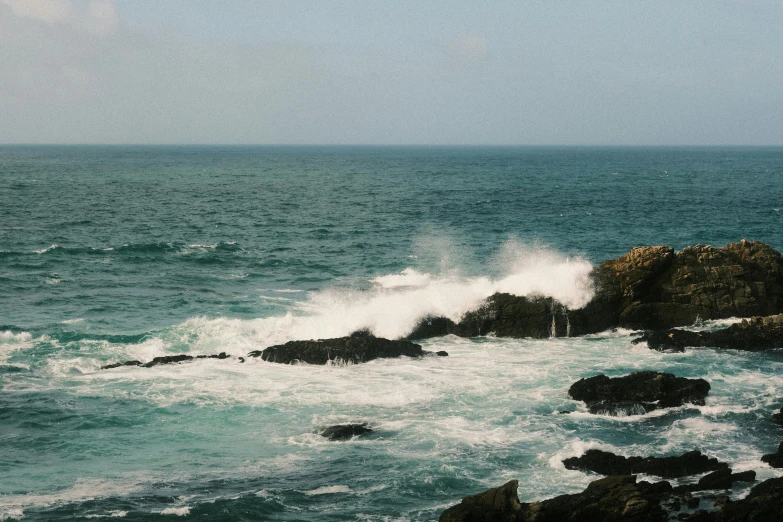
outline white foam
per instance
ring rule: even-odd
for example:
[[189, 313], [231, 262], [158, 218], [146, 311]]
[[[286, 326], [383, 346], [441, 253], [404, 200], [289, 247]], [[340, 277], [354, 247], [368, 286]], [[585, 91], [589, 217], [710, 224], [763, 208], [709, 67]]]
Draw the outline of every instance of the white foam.
[[176, 508], [172, 507], [163, 509], [160, 513], [162, 515], [169, 515], [184, 516], [189, 514], [191, 508], [187, 506]]
[[410, 267], [405, 269], [400, 274], [391, 274], [383, 276], [379, 276], [370, 280], [370, 282], [374, 283], [383, 288], [418, 287], [425, 286], [431, 282], [432, 278], [430, 274], [420, 272]]
[[40, 250], [36, 250], [35, 253], [38, 254], [43, 254], [58, 247], [60, 245], [54, 244], [53, 244], [48, 247]]
[[346, 485], [335, 485], [333, 486], [329, 486], [318, 488], [305, 492], [306, 495], [311, 496], [327, 494], [346, 494], [353, 493], [352, 489]]
[[60, 324], [75, 324], [84, 322], [86, 320], [83, 318], [73, 318], [75, 319], [70, 319], [61, 321]]
[[122, 518], [127, 515], [127, 511], [114, 510], [106, 514], [94, 514], [88, 515], [85, 517], [89, 519], [98, 518]]
[[20, 508], [10, 508], [6, 509], [0, 506], [0, 521], [9, 520], [17, 520], [23, 518], [25, 512]]

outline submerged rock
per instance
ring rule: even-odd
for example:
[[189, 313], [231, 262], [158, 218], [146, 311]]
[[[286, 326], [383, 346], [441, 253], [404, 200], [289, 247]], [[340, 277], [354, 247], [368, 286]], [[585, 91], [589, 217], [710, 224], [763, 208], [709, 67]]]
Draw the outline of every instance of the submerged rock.
[[590, 413], [614, 415], [632, 413], [646, 413], [659, 408], [676, 407], [689, 403], [704, 406], [704, 400], [710, 389], [709, 383], [703, 379], [693, 379], [677, 377], [672, 374], [650, 371], [639, 371], [623, 377], [610, 378], [603, 374], [579, 380], [571, 386], [568, 393], [571, 398], [586, 402]]
[[102, 370], [115, 368], [123, 366], [138, 366], [148, 368], [160, 365], [178, 363], [195, 359], [204, 359], [208, 358], [215, 359], [224, 359], [232, 357], [224, 352], [219, 353], [221, 354], [191, 356], [192, 355], [182, 354], [156, 357], [151, 361], [147, 363], [143, 363], [139, 361], [134, 360], [121, 363], [117, 363], [106, 365], [101, 367]]
[[586, 470], [605, 475], [624, 475], [640, 473], [668, 478], [676, 478], [719, 470], [729, 469], [728, 464], [720, 462], [716, 459], [705, 456], [699, 451], [691, 451], [680, 456], [662, 457], [642, 457], [636, 456], [626, 457], [596, 449], [586, 450], [582, 456], [565, 459], [563, 463], [567, 469]]
[[676, 329], [665, 331], [646, 331], [643, 336], [631, 342], [635, 343], [646, 342], [651, 349], [662, 351], [682, 351], [687, 347], [711, 347], [752, 351], [759, 351], [779, 348], [783, 348], [783, 313], [774, 316], [762, 317], [753, 317], [750, 321], [746, 320], [731, 325], [727, 328], [711, 332], [705, 331], [698, 332]]
[[443, 336], [455, 333], [456, 325], [453, 321], [445, 317], [427, 316], [420, 320], [414, 328], [412, 332], [405, 337], [405, 339], [412, 340], [428, 339], [429, 338]]
[[296, 341], [290, 341], [284, 344], [269, 347], [264, 350], [249, 352], [248, 357], [260, 357], [266, 361], [287, 364], [298, 362], [323, 365], [330, 362], [359, 363], [370, 361], [379, 358], [393, 358], [402, 356], [415, 357], [420, 357], [428, 353], [422, 350], [421, 346], [406, 340], [389, 340], [362, 333], [362, 334], [339, 338], [318, 340]]
[[130, 360], [132, 361], [128, 361], [121, 363], [115, 363], [107, 365], [101, 367], [101, 370], [117, 368], [117, 367], [128, 366], [142, 366], [143, 364], [142, 362], [135, 360]]
[[362, 436], [373, 432], [372, 428], [369, 428], [367, 423], [363, 423], [359, 424], [353, 424], [337, 425], [326, 428], [321, 433], [322, 436], [333, 441], [350, 439], [355, 436]]
[[532, 338], [563, 337], [568, 334], [569, 322], [565, 307], [560, 303], [549, 297], [522, 297], [504, 293], [498, 293], [489, 297], [479, 309], [466, 313], [460, 321], [452, 327], [451, 333], [464, 337], [472, 337], [486, 335], [491, 333], [500, 337]]

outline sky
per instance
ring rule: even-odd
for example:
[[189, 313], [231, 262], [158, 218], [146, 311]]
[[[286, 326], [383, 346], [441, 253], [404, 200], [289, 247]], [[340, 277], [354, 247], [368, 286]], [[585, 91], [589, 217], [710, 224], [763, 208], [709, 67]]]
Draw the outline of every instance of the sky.
[[746, 0], [487, 1], [245, 0], [0, 0], [0, 143], [99, 144], [365, 144], [424, 145], [783, 145], [783, 2]]

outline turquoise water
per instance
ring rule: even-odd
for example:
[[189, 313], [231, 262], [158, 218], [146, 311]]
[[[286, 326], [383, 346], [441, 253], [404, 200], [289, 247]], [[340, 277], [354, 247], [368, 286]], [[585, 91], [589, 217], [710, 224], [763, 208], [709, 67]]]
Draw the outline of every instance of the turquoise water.
[[[205, 360], [181, 365], [99, 371], [101, 364], [178, 353], [239, 355], [287, 340], [345, 335], [363, 326], [389, 338], [405, 335], [419, 318], [431, 312], [456, 318], [495, 291], [542, 292], [577, 306], [591, 297], [584, 279], [592, 263], [618, 256], [638, 244], [724, 244], [744, 238], [761, 240], [783, 250], [783, 148], [636, 149], [195, 147], [0, 147], [0, 517], [33, 520], [116, 516], [128, 520], [432, 520], [461, 497], [517, 477], [525, 501], [581, 490], [593, 477], [563, 468], [558, 461], [594, 446], [625, 454], [671, 454], [697, 448], [730, 463], [737, 470], [756, 469], [762, 477], [778, 473], [758, 460], [778, 445], [781, 433], [768, 421], [771, 409], [782, 405], [783, 358], [778, 352], [755, 354], [693, 350], [683, 354], [661, 354], [630, 344], [630, 332], [618, 331], [580, 339], [517, 340], [441, 338], [423, 342], [425, 349], [449, 351], [449, 358], [383, 360], [355, 366], [282, 366], [258, 360]], [[565, 395], [572, 381], [601, 372], [620, 375], [638, 368], [707, 378], [713, 386], [707, 405], [627, 418], [592, 417]], [[376, 434], [348, 442], [328, 442], [316, 433], [322, 427], [348, 421], [370, 421]]]

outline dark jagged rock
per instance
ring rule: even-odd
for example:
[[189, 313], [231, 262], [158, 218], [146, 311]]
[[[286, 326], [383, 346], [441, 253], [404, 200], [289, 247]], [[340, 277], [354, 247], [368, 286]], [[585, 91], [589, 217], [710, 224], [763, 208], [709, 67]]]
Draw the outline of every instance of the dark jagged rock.
[[563, 463], [567, 469], [586, 470], [605, 475], [623, 475], [640, 473], [668, 478], [676, 478], [729, 468], [727, 464], [706, 456], [697, 451], [688, 452], [680, 456], [664, 457], [644, 457], [635, 456], [629, 457], [619, 456], [612, 453], [599, 450], [592, 449], [585, 452], [582, 456], [565, 459]]
[[441, 357], [445, 356], [449, 356], [448, 352], [444, 351], [438, 351], [434, 354], [437, 356]]
[[578, 310], [567, 310], [562, 304], [547, 296], [522, 297], [499, 293], [491, 296], [476, 310], [469, 312], [456, 324], [447, 319], [428, 317], [421, 321], [408, 338], [424, 338], [449, 334], [471, 337], [493, 333], [500, 337], [550, 337], [553, 329], [556, 336], [576, 336], [598, 332], [618, 326], [634, 329], [660, 330], [693, 324], [698, 319], [717, 319], [738, 316], [766, 316], [783, 312], [783, 255], [764, 243], [743, 240], [720, 248], [698, 245], [685, 248], [675, 254], [672, 248], [664, 246], [637, 247], [617, 259], [605, 261], [595, 268], [590, 276], [595, 295], [588, 304]]
[[456, 324], [451, 320], [445, 317], [427, 316], [419, 321], [411, 333], [404, 338], [410, 340], [417, 340], [448, 335], [454, 333], [456, 329]]
[[512, 522], [520, 520], [521, 511], [522, 507], [517, 496], [518, 480], [513, 480], [497, 488], [494, 488], [473, 496], [463, 498], [460, 504], [451, 507], [445, 510], [439, 518], [439, 522], [476, 522], [481, 521], [504, 522]]
[[645, 413], [660, 408], [675, 407], [690, 403], [704, 406], [704, 400], [710, 389], [709, 383], [703, 379], [692, 379], [677, 377], [672, 374], [649, 371], [641, 371], [622, 377], [610, 378], [603, 374], [578, 381], [571, 386], [568, 393], [571, 398], [586, 402], [589, 412], [597, 414], [615, 414], [624, 412]]
[[401, 356], [420, 357], [430, 352], [424, 352], [420, 345], [404, 340], [390, 340], [382, 338], [378, 338], [368, 334], [363, 334], [331, 339], [300, 341], [290, 341], [282, 345], [271, 346], [261, 351], [249, 352], [248, 357], [260, 357], [265, 361], [288, 364], [299, 362], [324, 365], [331, 361], [339, 361], [347, 363], [360, 363], [379, 358], [393, 358]]
[[157, 366], [157, 365], [178, 363], [195, 359], [226, 359], [232, 357], [224, 352], [219, 353], [221, 354], [191, 356], [184, 354], [157, 357], [148, 363], [144, 363], [135, 360], [122, 363], [116, 363], [100, 367], [102, 370], [116, 368], [122, 366], [139, 366], [147, 368]]
[[783, 468], [783, 443], [782, 441], [778, 448], [776, 453], [763, 455], [760, 459], [764, 462], [775, 468]]
[[753, 317], [750, 321], [746, 320], [731, 325], [727, 328], [711, 332], [707, 331], [697, 332], [675, 329], [664, 331], [648, 331], [641, 337], [631, 342], [637, 343], [645, 341], [651, 349], [663, 351], [683, 351], [685, 347], [711, 347], [752, 351], [759, 351], [779, 348], [783, 348], [783, 314], [773, 316], [763, 317]]
[[452, 333], [465, 337], [474, 337], [492, 333], [500, 337], [515, 337], [546, 338], [552, 336], [553, 324], [554, 319], [555, 336], [566, 336], [568, 332], [568, 319], [563, 305], [548, 297], [524, 297], [516, 296], [506, 293], [498, 293], [489, 297], [479, 309], [466, 313], [460, 321], [453, 328]]
[[781, 312], [783, 301], [783, 255], [761, 242], [743, 240], [720, 248], [698, 245], [685, 248], [676, 254], [665, 270], [654, 279], [647, 290], [621, 311], [620, 325], [631, 328], [662, 329], [691, 324], [698, 319], [715, 319], [736, 316], [773, 315]]
[[674, 488], [674, 492], [678, 494], [689, 493], [708, 490], [731, 489], [736, 482], [755, 482], [756, 473], [752, 470], [734, 474], [730, 468], [723, 468], [710, 473], [700, 478], [696, 484], [687, 484], [678, 486]]
[[362, 436], [373, 432], [372, 428], [369, 428], [367, 423], [363, 423], [359, 424], [355, 424], [337, 425], [326, 428], [321, 433], [322, 436], [333, 441], [350, 439], [355, 436]]
[[777, 424], [783, 425], [783, 408], [781, 408], [780, 411], [772, 415], [772, 421]]
[[645, 482], [636, 483], [636, 476], [610, 476], [593, 482], [581, 493], [561, 496], [539, 502], [520, 504], [517, 495], [517, 481], [511, 481], [502, 486], [471, 497], [464, 498], [461, 503], [444, 511], [439, 518], [439, 522], [472, 522], [476, 521], [523, 522], [600, 522], [629, 521], [638, 522], [665, 521], [668, 515], [660, 505], [662, 499], [672, 491], [668, 481], [652, 484]]
[[128, 366], [141, 366], [144, 364], [139, 361], [133, 360], [132, 361], [128, 361], [121, 363], [115, 363], [107, 365], [101, 367], [101, 370], [117, 368], [117, 367]]
[[769, 522], [783, 520], [783, 477], [769, 479], [753, 487], [748, 495], [743, 499], [726, 503], [721, 510], [715, 513], [710, 513], [709, 521], [720, 522]]
[[159, 365], [177, 363], [194, 359], [194, 357], [189, 355], [183, 354], [177, 355], [156, 357], [151, 361], [147, 363], [141, 366], [147, 368]]

